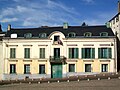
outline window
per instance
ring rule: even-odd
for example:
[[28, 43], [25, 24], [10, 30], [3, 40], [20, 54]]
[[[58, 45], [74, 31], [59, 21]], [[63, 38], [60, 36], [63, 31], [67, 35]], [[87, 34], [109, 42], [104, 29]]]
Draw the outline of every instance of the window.
[[15, 74], [16, 72], [16, 65], [14, 64], [10, 64], [10, 74]]
[[10, 58], [16, 58], [16, 48], [10, 48]]
[[95, 48], [82, 48], [82, 58], [89, 59], [94, 59], [95, 57]]
[[98, 58], [104, 59], [111, 58], [112, 58], [112, 55], [111, 48], [98, 48]]
[[103, 36], [108, 36], [108, 33], [107, 32], [104, 32], [100, 33], [100, 36], [105, 37]]
[[45, 65], [39, 65], [39, 74], [45, 74]]
[[32, 36], [32, 34], [31, 33], [28, 33], [24, 34], [24, 37], [27, 38], [31, 38]]
[[70, 32], [68, 35], [68, 37], [75, 37], [76, 34], [74, 32]]
[[46, 38], [46, 33], [43, 33], [39, 34], [39, 37], [42, 38]]
[[40, 58], [45, 58], [45, 48], [40, 48]]
[[91, 32], [88, 32], [84, 33], [84, 36], [87, 37], [91, 37], [92, 35], [92, 33]]
[[113, 24], [115, 24], [115, 19], [113, 19]]
[[59, 41], [59, 36], [54, 36], [54, 41]]
[[30, 74], [30, 64], [25, 64], [24, 67], [24, 74]]
[[108, 72], [108, 64], [102, 64], [101, 67], [101, 71], [104, 72]]
[[30, 58], [30, 48], [24, 48], [24, 58]]
[[85, 72], [91, 72], [91, 64], [85, 64]]
[[119, 20], [119, 16], [120, 15], [116, 16], [116, 22], [120, 21]]
[[78, 48], [69, 48], [69, 58], [73, 59], [74, 58], [78, 58], [79, 55], [78, 50], [79, 52]]
[[75, 64], [69, 64], [69, 72], [75, 72]]

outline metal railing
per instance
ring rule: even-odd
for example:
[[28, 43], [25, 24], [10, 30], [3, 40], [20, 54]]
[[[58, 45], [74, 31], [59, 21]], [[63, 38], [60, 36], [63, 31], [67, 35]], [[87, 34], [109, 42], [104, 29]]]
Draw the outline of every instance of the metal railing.
[[50, 56], [50, 62], [65, 62], [66, 58], [67, 57], [61, 56], [58, 57], [54, 56]]

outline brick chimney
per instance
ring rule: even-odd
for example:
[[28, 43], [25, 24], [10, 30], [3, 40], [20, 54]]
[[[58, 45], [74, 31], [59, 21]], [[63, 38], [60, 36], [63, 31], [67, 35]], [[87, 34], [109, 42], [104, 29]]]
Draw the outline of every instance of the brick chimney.
[[118, 2], [118, 13], [120, 13], [120, 0]]
[[11, 29], [11, 25], [9, 23], [8, 26], [7, 30], [10, 31]]

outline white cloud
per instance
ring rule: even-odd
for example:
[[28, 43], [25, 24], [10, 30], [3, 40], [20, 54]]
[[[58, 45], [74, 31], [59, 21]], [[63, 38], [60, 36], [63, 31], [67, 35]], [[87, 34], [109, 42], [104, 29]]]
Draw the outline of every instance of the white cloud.
[[17, 21], [19, 19], [15, 18], [3, 18], [5, 19], [1, 20], [2, 23], [11, 22]]
[[95, 1], [93, 0], [81, 0], [87, 3], [93, 3]]
[[[20, 0], [13, 0], [17, 2], [19, 1], [19, 4], [15, 4], [15, 6], [13, 7], [7, 7], [1, 11], [0, 20], [2, 20], [2, 22], [11, 22], [18, 21], [19, 25], [28, 26], [38, 26], [36, 27], [43, 25], [49, 25], [51, 26], [56, 25], [60, 25], [60, 23], [67, 22], [69, 22], [69, 20], [73, 20], [73, 22], [76, 18], [72, 17], [79, 14], [74, 10], [75, 9], [71, 7], [71, 8], [66, 6], [62, 3], [60, 2], [56, 2], [52, 0], [53, 1], [49, 0], [41, 0], [37, 2], [34, 2], [27, 0], [22, 1], [24, 2], [20, 2]], [[16, 19], [14, 18], [9, 19], [11, 18], [9, 17], [16, 17]]]

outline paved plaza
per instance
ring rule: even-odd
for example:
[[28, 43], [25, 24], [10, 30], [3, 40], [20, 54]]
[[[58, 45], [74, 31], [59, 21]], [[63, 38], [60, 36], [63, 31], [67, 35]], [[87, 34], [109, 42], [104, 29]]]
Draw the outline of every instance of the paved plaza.
[[0, 86], [0, 90], [120, 90], [120, 81], [119, 79], [115, 79], [107, 80], [109, 79], [104, 79], [102, 80], [94, 80], [86, 81], [88, 80], [81, 81], [77, 82], [79, 81], [64, 82], [61, 82], [57, 83], [59, 82], [49, 83], [33, 84], [27, 84], [21, 83], [21, 84], [3, 85]]

